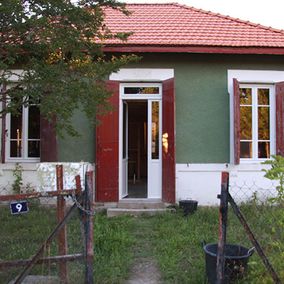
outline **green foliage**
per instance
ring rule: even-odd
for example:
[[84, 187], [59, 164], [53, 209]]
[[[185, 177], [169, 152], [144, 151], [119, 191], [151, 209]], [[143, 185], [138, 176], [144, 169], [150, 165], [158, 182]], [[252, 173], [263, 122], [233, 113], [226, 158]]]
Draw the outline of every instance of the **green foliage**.
[[272, 202], [276, 202], [283, 203], [284, 201], [284, 157], [283, 157], [279, 155], [272, 155], [272, 160], [269, 160], [262, 163], [270, 166], [271, 164], [271, 168], [267, 170], [263, 169], [264, 172], [265, 170], [265, 177], [271, 180], [275, 180], [280, 182], [278, 186], [276, 186], [277, 193], [277, 197], [271, 199]]
[[[6, 108], [2, 110], [2, 114], [9, 112], [16, 114], [22, 104], [26, 106], [40, 102], [40, 110], [42, 115], [52, 122], [56, 116], [56, 127], [59, 133], [66, 132], [72, 135], [77, 134], [71, 122], [74, 111], [79, 108], [83, 110], [91, 121], [96, 122], [96, 115], [109, 110], [108, 99], [111, 94], [106, 88], [104, 81], [111, 73], [117, 71], [126, 64], [137, 59], [134, 55], [124, 55], [116, 57], [105, 56], [102, 51], [103, 43], [109, 39], [116, 39], [124, 42], [131, 33], [112, 33], [104, 23], [104, 9], [111, 8], [118, 10], [122, 13], [128, 14], [124, 4], [111, 0], [103, 0], [99, 1], [91, 0], [72, 1], [66, 0], [2, 0], [0, 4], [0, 71], [1, 69], [0, 84], [9, 85], [9, 89], [2, 90], [1, 99], [6, 101]], [[22, 73], [16, 72], [16, 69], [22, 69]]]
[[13, 173], [14, 180], [12, 184], [12, 189], [15, 194], [20, 194], [21, 192], [21, 188], [23, 184], [22, 175], [22, 166], [18, 163], [16, 163], [14, 168]]

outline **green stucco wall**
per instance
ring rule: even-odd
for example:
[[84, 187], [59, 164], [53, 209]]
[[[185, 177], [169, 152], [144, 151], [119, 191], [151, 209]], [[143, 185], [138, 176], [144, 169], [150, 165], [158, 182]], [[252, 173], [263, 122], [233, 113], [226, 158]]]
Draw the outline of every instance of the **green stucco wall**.
[[94, 136], [94, 128], [92, 124], [88, 120], [84, 114], [78, 110], [74, 115], [72, 122], [75, 128], [78, 132], [80, 136], [78, 137], [70, 137], [66, 135], [58, 138], [58, 160], [62, 162], [82, 162], [80, 161], [89, 162], [94, 162], [94, 151], [95, 147]]
[[[176, 159], [177, 163], [229, 163], [229, 98], [227, 88], [227, 69], [277, 70], [284, 70], [284, 56], [229, 55], [177, 54], [152, 54], [143, 54], [143, 59], [139, 62], [126, 67], [149, 68], [173, 68], [175, 73], [176, 103]], [[62, 161], [78, 161], [82, 160], [92, 162], [94, 155], [94, 139], [93, 132], [86, 121], [81, 114], [77, 114], [73, 121], [81, 130], [82, 138], [66, 141], [60, 140], [59, 145], [59, 156]], [[83, 128], [81, 123], [85, 123]]]

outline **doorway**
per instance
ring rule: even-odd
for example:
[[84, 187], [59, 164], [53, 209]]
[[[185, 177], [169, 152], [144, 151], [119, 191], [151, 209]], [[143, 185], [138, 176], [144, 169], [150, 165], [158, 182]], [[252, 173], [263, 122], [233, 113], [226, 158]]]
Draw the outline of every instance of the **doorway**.
[[148, 131], [147, 118], [147, 101], [128, 101], [128, 165], [128, 198], [147, 198], [147, 143], [147, 135]]
[[[129, 83], [130, 87], [121, 88], [125, 93], [121, 94], [120, 129], [120, 158], [120, 198], [155, 198], [160, 199], [162, 190], [161, 185], [162, 181], [161, 134], [161, 101], [160, 99], [161, 85], [155, 86], [144, 83], [142, 87]], [[130, 94], [128, 92], [136, 92]]]

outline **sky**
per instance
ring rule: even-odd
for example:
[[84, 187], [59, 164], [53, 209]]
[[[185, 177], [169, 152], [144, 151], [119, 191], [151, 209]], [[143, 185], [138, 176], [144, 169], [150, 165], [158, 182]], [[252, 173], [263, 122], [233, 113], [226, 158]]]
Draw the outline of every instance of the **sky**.
[[284, 0], [240, 0], [236, 1], [230, 0], [125, 0], [121, 2], [132, 3], [156, 3], [177, 2], [180, 4], [191, 6], [205, 10], [214, 12], [233, 17], [238, 18], [242, 20], [247, 20], [254, 23], [272, 27], [275, 28], [284, 30]]

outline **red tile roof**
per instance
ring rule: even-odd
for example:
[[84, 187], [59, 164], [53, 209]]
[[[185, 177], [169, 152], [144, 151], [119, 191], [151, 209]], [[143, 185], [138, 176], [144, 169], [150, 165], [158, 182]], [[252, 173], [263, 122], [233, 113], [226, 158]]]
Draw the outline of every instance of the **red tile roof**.
[[169, 3], [165, 4], [128, 4], [127, 8], [132, 14], [127, 16], [116, 10], [110, 9], [106, 9], [105, 14], [105, 22], [108, 28], [113, 32], [134, 32], [125, 43], [118, 40], [111, 40], [107, 42], [108, 50], [117, 51], [121, 50], [128, 51], [167, 51], [200, 52], [213, 52], [218, 50], [218, 52], [239, 53], [265, 53], [284, 54], [284, 31], [275, 29], [210, 12], [174, 3]]

